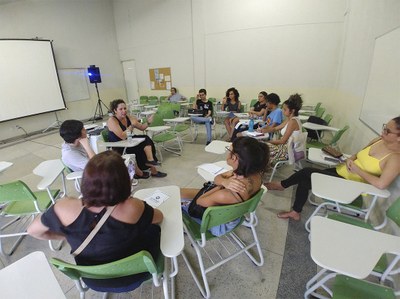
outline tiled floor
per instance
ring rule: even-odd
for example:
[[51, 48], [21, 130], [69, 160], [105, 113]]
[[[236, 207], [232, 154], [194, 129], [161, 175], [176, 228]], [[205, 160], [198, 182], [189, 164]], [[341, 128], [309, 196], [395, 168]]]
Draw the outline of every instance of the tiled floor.
[[[275, 298], [279, 282], [287, 232], [288, 222], [275, 217], [277, 211], [289, 208], [292, 189], [288, 189], [280, 193], [268, 192], [260, 204], [257, 210], [259, 221], [257, 229], [265, 259], [263, 267], [257, 267], [243, 254], [227, 264], [209, 273], [208, 277], [213, 298]], [[53, 133], [6, 147], [0, 148], [0, 160], [14, 162], [13, 166], [0, 174], [0, 184], [18, 179], [22, 180], [35, 190], [40, 178], [31, 172], [41, 161], [60, 158], [60, 146], [62, 141], [57, 132]], [[183, 156], [176, 156], [167, 152], [163, 152], [164, 160], [161, 169], [168, 173], [168, 177], [161, 179], [153, 178], [142, 180], [136, 188], [144, 188], [171, 185], [177, 185], [181, 187], [201, 187], [204, 181], [197, 173], [196, 166], [200, 164], [213, 162], [225, 159], [225, 155], [210, 154], [204, 151], [205, 139], [200, 127], [200, 134], [196, 143], [185, 143]], [[60, 252], [51, 252], [46, 242], [26, 237], [11, 257], [0, 257], [1, 263], [7, 265], [19, 259], [32, 251], [41, 250], [49, 257], [59, 257], [64, 260], [71, 261], [68, 244]], [[179, 261], [179, 271], [176, 281], [176, 290], [177, 298], [202, 298], [180, 256]], [[147, 284], [140, 290], [126, 294], [112, 294], [109, 298], [149, 298], [153, 296], [161, 299], [162, 289], [155, 289], [153, 295]], [[61, 273], [54, 269], [55, 274], [67, 298], [80, 298], [72, 281]], [[290, 167], [284, 167], [279, 170], [276, 178], [285, 177], [291, 172]], [[72, 182], [67, 182], [68, 195], [77, 196]], [[101, 294], [89, 291], [87, 298], [101, 298]], [[190, 256], [193, 251], [190, 246], [185, 246], [186, 251]], [[248, 228], [242, 227], [240, 233], [248, 234]], [[61, 179], [55, 183], [55, 187], [61, 187]]]

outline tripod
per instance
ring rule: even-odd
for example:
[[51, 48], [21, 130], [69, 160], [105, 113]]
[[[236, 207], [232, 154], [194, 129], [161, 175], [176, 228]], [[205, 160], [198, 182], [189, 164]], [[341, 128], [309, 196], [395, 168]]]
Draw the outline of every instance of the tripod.
[[103, 113], [102, 104], [107, 110], [108, 111], [109, 109], [100, 98], [98, 87], [96, 82], [95, 84], [94, 82], [97, 93], [97, 95], [98, 99], [95, 111], [93, 118], [91, 119], [94, 123], [97, 120], [103, 119]]
[[42, 133], [44, 133], [49, 130], [53, 128], [59, 128], [61, 126], [62, 122], [62, 120], [61, 122], [58, 118], [57, 112], [54, 112], [56, 117], [56, 121], [52, 123], [52, 124], [42, 131]]

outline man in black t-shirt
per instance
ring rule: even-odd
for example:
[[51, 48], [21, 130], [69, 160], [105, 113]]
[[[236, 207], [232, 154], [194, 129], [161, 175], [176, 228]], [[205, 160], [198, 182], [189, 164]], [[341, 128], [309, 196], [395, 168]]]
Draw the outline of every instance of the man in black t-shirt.
[[206, 97], [207, 93], [205, 89], [200, 89], [197, 98], [196, 102], [194, 104], [194, 109], [202, 110], [203, 114], [202, 116], [192, 116], [191, 119], [194, 123], [205, 124], [207, 136], [207, 140], [206, 145], [207, 145], [211, 142], [212, 136], [212, 130], [211, 126], [212, 122], [213, 106], [212, 102], [208, 100], [207, 99]]

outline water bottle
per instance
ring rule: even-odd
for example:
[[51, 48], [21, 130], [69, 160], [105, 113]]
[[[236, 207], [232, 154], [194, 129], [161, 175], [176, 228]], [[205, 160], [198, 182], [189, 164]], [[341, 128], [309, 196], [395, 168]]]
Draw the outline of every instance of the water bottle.
[[127, 132], [127, 141], [130, 143], [132, 143], [133, 139], [132, 137], [133, 135], [131, 131], [129, 129]]
[[217, 112], [220, 111], [221, 111], [221, 103], [219, 100], [216, 107], [217, 108]]
[[249, 132], [254, 132], [254, 122], [253, 118], [250, 118], [249, 123], [248, 133]]

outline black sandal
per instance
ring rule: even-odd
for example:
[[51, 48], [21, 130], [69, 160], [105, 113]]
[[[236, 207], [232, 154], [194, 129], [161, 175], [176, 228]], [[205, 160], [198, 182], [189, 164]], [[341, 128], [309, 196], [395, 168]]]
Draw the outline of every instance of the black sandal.
[[153, 177], [162, 178], [167, 176], [167, 173], [164, 173], [159, 171], [155, 174], [150, 175]]
[[143, 172], [143, 174], [144, 175], [140, 176], [136, 174], [134, 176], [135, 179], [148, 179], [150, 176], [151, 175], [147, 172]]

